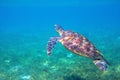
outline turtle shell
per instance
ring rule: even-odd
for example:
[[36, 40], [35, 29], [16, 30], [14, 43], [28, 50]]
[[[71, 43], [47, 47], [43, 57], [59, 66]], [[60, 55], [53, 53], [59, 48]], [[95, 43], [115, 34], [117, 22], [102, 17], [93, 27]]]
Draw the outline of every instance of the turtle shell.
[[102, 57], [102, 55], [100, 53], [95, 47], [87, 38], [82, 35], [81, 35], [78, 33], [76, 33], [72, 31], [64, 31], [62, 35], [62, 38], [60, 40], [61, 43], [69, 50], [79, 55], [88, 57], [94, 59], [101, 59]]

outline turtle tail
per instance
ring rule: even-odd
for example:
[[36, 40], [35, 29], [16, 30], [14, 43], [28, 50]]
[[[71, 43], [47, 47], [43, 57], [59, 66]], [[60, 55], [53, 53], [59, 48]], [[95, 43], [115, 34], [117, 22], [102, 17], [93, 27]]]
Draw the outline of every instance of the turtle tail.
[[52, 50], [57, 42], [58, 42], [59, 38], [60, 37], [51, 37], [48, 42], [47, 47], [47, 54], [50, 55]]

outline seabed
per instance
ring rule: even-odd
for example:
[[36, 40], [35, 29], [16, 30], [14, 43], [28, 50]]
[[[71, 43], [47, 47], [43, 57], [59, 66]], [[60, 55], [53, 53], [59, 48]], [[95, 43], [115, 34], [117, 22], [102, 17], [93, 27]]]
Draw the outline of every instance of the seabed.
[[[106, 40], [102, 40], [102, 38], [96, 38], [96, 41], [94, 41], [98, 47], [103, 53], [105, 57], [111, 64], [106, 72], [102, 72], [98, 69], [97, 68], [90, 59], [79, 56], [74, 54], [69, 51], [59, 43], [55, 46], [55, 48], [52, 53], [51, 56], [48, 56], [46, 52], [46, 47], [47, 41], [49, 37], [47, 36], [43, 38], [44, 37], [36, 36], [18, 35], [14, 37], [8, 35], [6, 37], [2, 37], [2, 38], [0, 41], [0, 80], [120, 80], [120, 48], [120, 43], [116, 43], [120, 41], [119, 37], [116, 38], [116, 42], [112, 42], [108, 44], [108, 41]], [[101, 41], [98, 43], [97, 45], [97, 41]]]

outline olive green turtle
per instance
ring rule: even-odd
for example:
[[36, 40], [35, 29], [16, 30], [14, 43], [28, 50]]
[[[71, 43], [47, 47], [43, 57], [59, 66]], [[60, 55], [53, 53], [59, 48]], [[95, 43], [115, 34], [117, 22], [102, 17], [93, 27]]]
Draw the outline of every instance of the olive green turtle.
[[102, 71], [106, 71], [108, 67], [108, 63], [109, 64], [105, 58], [103, 56], [99, 50], [90, 42], [87, 38], [80, 34], [69, 30], [65, 30], [60, 26], [56, 24], [55, 23], [55, 27], [56, 31], [60, 34], [60, 37], [51, 37], [48, 42], [47, 47], [47, 54], [50, 55], [52, 50], [53, 49], [55, 44], [58, 42], [62, 43], [66, 48], [74, 53], [79, 55], [82, 56], [87, 57], [93, 60], [93, 63]]

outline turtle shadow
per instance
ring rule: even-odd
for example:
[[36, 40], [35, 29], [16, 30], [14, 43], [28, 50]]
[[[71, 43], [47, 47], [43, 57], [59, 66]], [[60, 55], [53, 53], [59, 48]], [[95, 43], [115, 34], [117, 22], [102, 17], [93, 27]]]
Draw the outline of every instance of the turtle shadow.
[[77, 75], [73, 75], [75, 74], [68, 76], [64, 76], [63, 79], [66, 80], [87, 80]]

